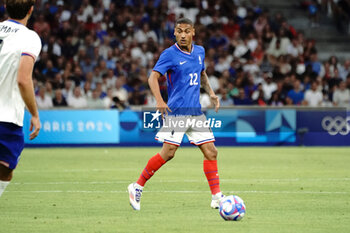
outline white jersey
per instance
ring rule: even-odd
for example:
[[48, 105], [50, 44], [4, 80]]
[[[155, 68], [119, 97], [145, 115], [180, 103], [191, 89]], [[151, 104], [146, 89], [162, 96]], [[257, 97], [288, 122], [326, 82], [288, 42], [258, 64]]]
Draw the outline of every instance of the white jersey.
[[17, 75], [21, 56], [31, 56], [36, 60], [41, 50], [41, 42], [39, 37], [36, 32], [30, 30], [25, 26], [13, 20], [8, 20], [0, 23], [0, 122], [6, 122], [13, 123], [20, 126], [23, 126], [24, 110], [25, 104], [21, 96], [17, 82]]

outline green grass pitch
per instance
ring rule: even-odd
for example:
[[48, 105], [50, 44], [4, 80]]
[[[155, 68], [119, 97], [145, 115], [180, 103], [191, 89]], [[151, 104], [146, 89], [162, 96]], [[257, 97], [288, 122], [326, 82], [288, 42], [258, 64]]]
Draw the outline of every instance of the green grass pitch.
[[160, 148], [105, 148], [25, 149], [13, 180], [0, 199], [0, 233], [68, 233], [83, 232], [87, 233], [128, 232], [138, 233], [143, 232], [157, 233], [181, 232], [219, 233], [223, 232], [266, 233], [346, 233], [350, 232], [350, 148], [265, 148], [253, 147], [249, 148], [219, 147], [219, 169], [222, 193], [239, 195], [246, 202], [247, 214], [241, 222], [229, 222], [222, 219], [217, 211], [210, 208], [210, 192], [202, 168], [202, 155], [198, 148], [179, 148], [174, 159], [161, 168], [147, 184], [142, 197], [141, 211], [137, 212], [130, 207], [128, 202], [127, 185], [136, 180], [150, 157], [157, 153]]

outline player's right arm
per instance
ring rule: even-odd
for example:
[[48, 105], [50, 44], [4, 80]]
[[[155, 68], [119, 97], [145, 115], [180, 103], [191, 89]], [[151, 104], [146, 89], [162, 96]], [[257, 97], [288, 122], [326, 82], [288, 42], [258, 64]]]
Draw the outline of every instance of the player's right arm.
[[30, 131], [34, 130], [30, 135], [30, 140], [34, 139], [39, 133], [41, 127], [39, 115], [36, 103], [33, 84], [32, 78], [32, 74], [34, 65], [34, 58], [30, 56], [21, 56], [20, 62], [18, 70], [17, 81], [20, 92], [23, 99], [28, 110], [32, 116], [31, 121]]
[[158, 81], [161, 76], [161, 74], [160, 73], [156, 71], [152, 71], [148, 80], [149, 85], [152, 92], [155, 97], [156, 101], [156, 109], [159, 110], [162, 115], [163, 118], [165, 113], [165, 115], [169, 114], [167, 113], [172, 111], [170, 109], [168, 106], [164, 101], [161, 95], [160, 90], [159, 83]]

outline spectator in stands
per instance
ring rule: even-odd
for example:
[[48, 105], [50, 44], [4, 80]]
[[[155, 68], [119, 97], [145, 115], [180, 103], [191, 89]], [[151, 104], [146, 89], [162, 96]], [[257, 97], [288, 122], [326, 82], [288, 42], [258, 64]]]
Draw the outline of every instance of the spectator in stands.
[[209, 48], [219, 49], [221, 48], [226, 49], [228, 45], [228, 40], [227, 38], [220, 29], [221, 28], [215, 28], [214, 31], [213, 35], [209, 38]]
[[69, 107], [80, 109], [78, 108], [86, 108], [87, 106], [87, 101], [85, 97], [85, 96], [82, 95], [81, 90], [79, 86], [76, 86], [73, 91], [73, 95], [69, 96], [68, 97], [67, 102]]
[[52, 98], [46, 93], [46, 89], [44, 85], [42, 85], [39, 87], [39, 91], [37, 96], [36, 97], [36, 101], [39, 109], [49, 109], [53, 107]]
[[130, 105], [143, 105], [145, 104], [146, 96], [147, 93], [145, 88], [142, 84], [141, 80], [140, 80], [136, 78], [135, 79], [131, 81], [131, 93], [130, 93], [128, 101]]
[[117, 78], [114, 74], [114, 73], [112, 69], [108, 69], [107, 71], [106, 78], [106, 86], [107, 90], [109, 88], [113, 88], [115, 85]]
[[273, 74], [270, 72], [264, 72], [263, 75], [263, 80], [264, 80], [262, 85], [262, 89], [264, 93], [264, 99], [266, 100], [270, 100], [272, 96], [272, 93], [276, 91], [277, 89], [277, 85], [272, 79]]
[[321, 91], [319, 89], [317, 81], [312, 81], [311, 84], [311, 88], [309, 89], [305, 92], [304, 101], [304, 105], [312, 107], [320, 107], [322, 104], [323, 99], [323, 95]]
[[53, 103], [54, 107], [67, 107], [67, 103], [65, 98], [63, 97], [62, 90], [60, 89], [56, 89], [55, 92], [55, 97], [53, 99]]
[[[95, 88], [99, 94], [99, 98], [104, 99], [107, 95], [107, 91], [108, 87], [105, 84], [105, 82], [97, 82]], [[103, 79], [104, 81], [107, 79]]]
[[281, 46], [281, 40], [276, 38], [272, 40], [267, 51], [268, 58], [270, 63], [274, 65], [275, 64], [277, 64], [277, 58], [284, 54], [284, 52]]
[[150, 27], [148, 23], [144, 23], [142, 26], [142, 29], [137, 30], [136, 34], [135, 32], [135, 37], [137, 41], [139, 44], [148, 42], [149, 39], [153, 40], [154, 42], [158, 42], [158, 39], [156, 33], [152, 30], [150, 30]]
[[266, 24], [265, 28], [263, 30], [262, 34], [262, 38], [264, 45], [265, 46], [270, 44], [272, 40], [275, 36], [275, 34], [273, 30], [271, 28], [270, 24]]
[[247, 37], [248, 37], [248, 40], [247, 45], [250, 51], [253, 52], [255, 51], [258, 45], [258, 40], [255, 33], [254, 32], [250, 32], [252, 33], [249, 33]]
[[86, 74], [90, 72], [93, 72], [95, 65], [96, 67], [96, 62], [89, 57], [87, 56], [86, 56], [80, 61], [80, 65], [83, 72], [84, 73]]
[[296, 105], [300, 105], [303, 103], [304, 97], [304, 92], [303, 92], [300, 84], [301, 84], [300, 80], [296, 79], [293, 84], [293, 89], [288, 92], [286, 100], [287, 104], [292, 105], [292, 104]]
[[51, 82], [48, 80], [47, 80], [44, 85], [45, 85], [45, 87], [46, 91], [45, 91], [47, 96], [51, 98], [51, 99], [53, 98], [55, 94], [54, 95], [54, 90], [53, 90]]
[[260, 14], [254, 23], [254, 26], [255, 30], [258, 35], [258, 36], [262, 36], [263, 35], [263, 31], [267, 25], [268, 23], [266, 16], [263, 14], [261, 14], [261, 16]]
[[348, 74], [350, 74], [350, 61], [348, 58], [346, 61], [345, 59], [344, 65], [339, 68], [339, 72], [340, 76], [341, 77], [343, 81], [345, 81]]
[[281, 55], [277, 60], [276, 66], [277, 72], [283, 75], [285, 75], [291, 72], [292, 67], [290, 63], [290, 57], [285, 55]]
[[272, 95], [272, 96], [269, 102], [269, 105], [274, 106], [283, 106], [284, 104], [280, 97], [279, 96], [278, 92], [274, 92]]
[[298, 56], [303, 54], [303, 48], [301, 44], [299, 42], [297, 38], [293, 38], [291, 42], [288, 46], [287, 49], [287, 53], [293, 57], [295, 58], [298, 57]]
[[338, 68], [335, 68], [332, 76], [328, 79], [327, 80], [329, 88], [329, 89], [333, 89], [334, 87], [339, 85], [342, 80], [339, 74], [339, 72]]
[[338, 61], [338, 58], [335, 56], [331, 56], [329, 59], [328, 64], [329, 62], [330, 66], [331, 72], [334, 72], [335, 69], [339, 69], [337, 70], [341, 69], [341, 65]]
[[322, 65], [318, 60], [317, 52], [315, 51], [310, 53], [310, 60], [306, 62], [305, 61], [306, 68], [309, 64], [312, 68], [312, 71], [316, 73], [318, 75], [320, 74]]
[[58, 41], [56, 36], [54, 35], [50, 35], [49, 38], [49, 40], [45, 42], [44, 43], [42, 50], [45, 52], [48, 52], [50, 55], [59, 57], [60, 55], [61, 57], [62, 53], [61, 47]]
[[251, 55], [253, 58], [255, 63], [260, 67], [263, 61], [265, 55], [265, 51], [263, 43], [261, 40], [259, 40], [256, 48], [251, 54]]
[[251, 98], [251, 97], [253, 93], [257, 88], [257, 85], [255, 84], [255, 80], [253, 75], [248, 73], [244, 81], [244, 88], [246, 95], [250, 100]]
[[329, 96], [329, 95], [326, 90], [323, 90], [322, 93], [323, 94], [322, 107], [333, 107], [333, 103], [330, 101]]
[[66, 100], [73, 94], [74, 84], [73, 86], [73, 81], [71, 79], [67, 79], [65, 82], [65, 85], [63, 89], [62, 90], [62, 94]]
[[346, 85], [345, 81], [343, 81], [339, 84], [339, 88], [338, 88], [334, 91], [333, 98], [333, 105], [336, 106], [341, 107], [350, 108], [350, 91], [347, 87], [346, 89]]
[[223, 89], [220, 89], [220, 94], [218, 95], [220, 103], [220, 106], [224, 107], [227, 106], [232, 106], [233, 104], [233, 100], [230, 98], [229, 97], [226, 89], [225, 88], [221, 88]]
[[250, 55], [247, 59], [247, 61], [245, 65], [243, 65], [243, 71], [248, 73], [254, 76], [255, 78], [256, 76], [260, 71], [260, 69], [257, 63], [254, 62], [254, 58], [251, 56]]
[[118, 97], [118, 98], [121, 102], [126, 103], [128, 99], [128, 94], [127, 90], [123, 87], [125, 81], [124, 80], [125, 77], [123, 75], [116, 80], [115, 87], [113, 90], [113, 96]]
[[148, 49], [147, 43], [142, 43], [141, 46], [137, 46], [136, 44], [132, 44], [132, 46], [134, 46], [131, 50], [131, 57], [134, 59], [140, 59], [140, 65], [144, 67], [149, 63], [149, 61], [153, 59], [153, 55]]
[[50, 60], [49, 59], [46, 63], [46, 67], [43, 69], [42, 73], [46, 78], [47, 79], [51, 80], [54, 79], [55, 75], [60, 71], [55, 67], [54, 68], [53, 62]]
[[113, 101], [113, 90], [112, 88], [108, 88], [107, 90], [107, 94], [105, 98], [101, 99], [103, 100], [103, 104], [106, 109], [107, 109], [111, 108]]
[[92, 88], [92, 82], [88, 81], [86, 81], [83, 86], [83, 90], [81, 91], [83, 91], [83, 95], [87, 97], [91, 97], [92, 95], [92, 90], [91, 92]]
[[239, 32], [240, 28], [239, 24], [236, 22], [235, 22], [234, 18], [232, 18], [230, 17], [227, 23], [223, 25], [223, 33], [231, 39], [234, 37], [235, 32]]
[[230, 61], [228, 57], [228, 56], [227, 56], [224, 55], [220, 56], [216, 65], [215, 66], [215, 71], [220, 72], [218, 73], [223, 73], [224, 71], [228, 71], [230, 67]]
[[234, 98], [234, 105], [252, 105], [253, 103], [251, 99], [247, 96], [246, 97], [246, 93], [244, 89], [240, 87], [238, 97]]
[[263, 87], [261, 83], [259, 83], [256, 90], [253, 92], [252, 97], [253, 103], [260, 106], [266, 106], [266, 102], [264, 97], [265, 95], [263, 89]]
[[87, 107], [91, 109], [101, 109], [105, 107], [105, 105], [103, 101], [100, 97], [100, 94], [97, 89], [94, 89], [92, 92], [92, 93], [91, 97], [88, 97], [87, 100]]
[[315, 27], [319, 27], [319, 13], [318, 4], [317, 0], [312, 0], [309, 4], [308, 9], [310, 22], [310, 26], [313, 28]]
[[288, 46], [290, 45], [290, 40], [287, 36], [286, 34], [286, 30], [284, 28], [280, 28], [278, 33], [277, 36], [273, 37], [269, 45], [268, 52], [268, 53], [276, 58], [277, 58], [281, 55], [286, 55], [288, 50]]

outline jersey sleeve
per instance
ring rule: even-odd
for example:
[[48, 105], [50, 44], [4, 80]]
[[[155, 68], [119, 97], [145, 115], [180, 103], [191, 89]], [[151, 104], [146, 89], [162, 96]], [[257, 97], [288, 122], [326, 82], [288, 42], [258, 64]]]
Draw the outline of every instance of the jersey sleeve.
[[26, 38], [24, 38], [23, 43], [23, 47], [22, 51], [21, 56], [30, 56], [34, 58], [34, 60], [36, 60], [40, 53], [42, 46], [40, 38], [34, 31], [28, 31], [27, 35], [26, 33]]
[[169, 51], [170, 50], [164, 50], [160, 56], [156, 64], [153, 69], [153, 70], [158, 72], [162, 74], [163, 75], [169, 70], [171, 69], [173, 64], [172, 62], [171, 55]]

